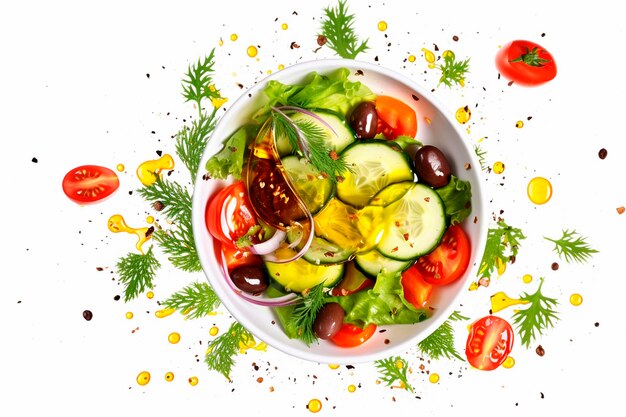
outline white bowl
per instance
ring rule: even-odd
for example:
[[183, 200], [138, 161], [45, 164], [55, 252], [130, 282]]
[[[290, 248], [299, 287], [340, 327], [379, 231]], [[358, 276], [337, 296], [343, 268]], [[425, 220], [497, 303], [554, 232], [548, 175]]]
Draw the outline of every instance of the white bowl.
[[[240, 96], [220, 119], [209, 141], [201, 161], [194, 191], [192, 216], [194, 237], [201, 264], [210, 284], [224, 305], [235, 318], [258, 339], [277, 349], [299, 358], [321, 363], [349, 364], [373, 361], [401, 353], [414, 347], [442, 324], [459, 305], [459, 300], [466, 291], [472, 278], [476, 276], [485, 243], [488, 220], [485, 210], [480, 167], [474, 151], [464, 138], [451, 111], [445, 108], [430, 92], [406, 77], [376, 64], [352, 60], [328, 59], [300, 63], [270, 75]], [[263, 90], [269, 80], [276, 80], [288, 84], [298, 83], [313, 70], [323, 75], [341, 67], [349, 68], [351, 73], [350, 79], [360, 81], [366, 85], [376, 94], [384, 94], [400, 98], [416, 110], [418, 117], [418, 127], [417, 140], [439, 147], [449, 159], [452, 171], [456, 176], [471, 183], [472, 191], [472, 212], [463, 225], [471, 240], [472, 254], [469, 267], [464, 277], [451, 284], [436, 288], [430, 303], [435, 309], [431, 317], [423, 322], [411, 325], [380, 326], [370, 340], [357, 348], [342, 348], [324, 340], [308, 346], [299, 340], [289, 339], [284, 332], [277, 318], [270, 308], [251, 304], [234, 293], [225, 281], [215, 257], [213, 241], [205, 226], [205, 206], [213, 192], [225, 184], [221, 181], [204, 179], [206, 161], [221, 149], [223, 142], [239, 127], [248, 121], [266, 99]], [[471, 169], [464, 169], [469, 162]]]

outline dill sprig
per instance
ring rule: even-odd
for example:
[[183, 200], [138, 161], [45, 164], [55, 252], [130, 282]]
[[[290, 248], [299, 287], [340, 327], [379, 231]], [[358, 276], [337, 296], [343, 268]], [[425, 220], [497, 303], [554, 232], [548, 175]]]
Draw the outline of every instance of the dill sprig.
[[340, 56], [347, 59], [355, 59], [358, 54], [365, 51], [370, 48], [367, 44], [367, 39], [359, 44], [359, 40], [355, 32], [353, 27], [355, 16], [348, 13], [345, 0], [339, 0], [336, 8], [328, 7], [324, 8], [324, 12], [325, 16], [322, 20], [322, 24], [321, 31], [327, 42], [326, 44]]
[[196, 103], [200, 118], [202, 115], [202, 99], [207, 99], [211, 100], [220, 98], [220, 93], [212, 83], [212, 78], [214, 62], [214, 56], [215, 48], [203, 59], [198, 58], [197, 64], [189, 65], [186, 76], [183, 80], [183, 95], [187, 101], [193, 101]]
[[480, 145], [475, 145], [474, 147], [474, 151], [476, 155], [478, 158], [481, 169], [481, 170], [485, 171], [487, 169], [486, 160], [485, 162], [486, 150], [482, 149]]
[[575, 230], [564, 229], [561, 239], [554, 239], [547, 237], [543, 238], [556, 244], [553, 250], [556, 251], [560, 259], [564, 259], [568, 263], [575, 261], [579, 263], [584, 263], [590, 260], [593, 253], [597, 253], [598, 251], [590, 247], [586, 240], [587, 238], [581, 235]]
[[176, 153], [189, 171], [191, 176], [192, 184], [195, 182], [200, 162], [211, 132], [214, 130], [216, 122], [216, 107], [210, 115], [202, 112], [199, 118], [193, 121], [191, 127], [185, 126], [179, 131], [176, 137]]
[[543, 331], [554, 326], [554, 322], [558, 320], [558, 314], [554, 309], [558, 304], [556, 299], [544, 296], [540, 291], [544, 281], [542, 276], [537, 291], [533, 294], [524, 293], [519, 299], [529, 302], [527, 309], [516, 310], [513, 316], [513, 321], [517, 328], [520, 335], [522, 344], [527, 347], [535, 340], [538, 334], [543, 334]]
[[490, 278], [494, 271], [498, 271], [499, 276], [503, 274], [506, 267], [507, 262], [514, 260], [518, 253], [519, 247], [521, 246], [520, 241], [526, 238], [520, 229], [508, 226], [502, 218], [497, 224], [497, 227], [488, 229], [487, 239], [479, 270], [477, 275], [481, 277]]
[[458, 352], [455, 347], [454, 330], [452, 324], [453, 321], [468, 320], [469, 318], [461, 315], [459, 311], [454, 311], [444, 323], [431, 334], [420, 342], [419, 341], [418, 347], [421, 352], [433, 359], [437, 360], [445, 356], [448, 359], [456, 358], [460, 360], [465, 361]]
[[209, 369], [217, 371], [230, 380], [230, 374], [235, 363], [234, 357], [236, 356], [240, 348], [240, 344], [245, 344], [254, 339], [251, 333], [247, 330], [238, 322], [233, 322], [227, 331], [209, 342], [204, 361], [208, 366]]
[[340, 157], [337, 153], [328, 148], [324, 139], [326, 134], [320, 126], [310, 121], [294, 121], [285, 113], [277, 108], [273, 108], [271, 113], [272, 121], [275, 137], [286, 137], [293, 149], [298, 149], [301, 154], [319, 171], [325, 173], [333, 181], [337, 181], [337, 176], [342, 174], [348, 169], [344, 159]]
[[386, 383], [386, 386], [390, 386], [397, 381], [399, 381], [399, 387], [411, 392], [415, 392], [413, 388], [408, 382], [408, 378], [407, 374], [408, 368], [408, 364], [406, 360], [398, 356], [374, 361], [375, 366], [378, 370], [382, 381]]
[[319, 284], [303, 294], [301, 298], [301, 302], [297, 304], [293, 311], [292, 316], [298, 339], [302, 340], [305, 344], [309, 345], [318, 339], [317, 338], [313, 330], [313, 324], [317, 315], [317, 314], [324, 304], [324, 288], [323, 284]]
[[188, 272], [197, 272], [202, 270], [195, 244], [191, 218], [192, 200], [188, 191], [176, 182], [159, 179], [152, 185], [138, 189], [137, 193], [147, 201], [153, 203], [160, 202], [163, 206], [163, 214], [169, 219], [173, 221], [172, 226], [169, 230], [158, 230], [153, 233], [153, 238], [167, 255], [169, 260], [175, 267]]
[[194, 319], [204, 317], [216, 309], [220, 304], [220, 300], [208, 283], [202, 282], [195, 282], [186, 286], [173, 294], [162, 303], [165, 307], [177, 310], [187, 318]]
[[155, 277], [156, 271], [161, 266], [154, 254], [152, 245], [145, 254], [128, 253], [125, 257], [120, 258], [117, 263], [117, 271], [119, 275], [119, 281], [124, 284], [125, 290], [125, 301], [127, 302], [141, 294], [144, 290], [153, 288], [153, 278]]
[[469, 58], [463, 61], [457, 61], [454, 53], [450, 51], [445, 51], [443, 54], [443, 64], [438, 65], [437, 67], [441, 72], [441, 76], [439, 81], [439, 85], [444, 84], [449, 87], [451, 87], [455, 84], [463, 86], [466, 73], [469, 71]]

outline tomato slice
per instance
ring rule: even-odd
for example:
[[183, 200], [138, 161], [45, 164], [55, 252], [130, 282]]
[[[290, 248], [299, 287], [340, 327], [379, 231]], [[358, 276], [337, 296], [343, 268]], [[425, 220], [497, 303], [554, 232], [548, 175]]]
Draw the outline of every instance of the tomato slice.
[[102, 200], [113, 194], [119, 187], [120, 183], [117, 174], [112, 170], [105, 167], [94, 165], [83, 165], [70, 170], [64, 177], [62, 181], [62, 188], [67, 197], [78, 204], [91, 204]]
[[512, 349], [514, 338], [514, 333], [510, 324], [505, 320], [497, 316], [489, 315], [477, 320], [471, 325], [466, 345], [466, 356], [470, 364], [475, 368], [482, 370], [492, 370], [497, 368], [506, 360]]
[[526, 86], [535, 86], [543, 84], [555, 78], [557, 73], [557, 68], [553, 56], [543, 47], [533, 42], [525, 40], [514, 40], [506, 44], [499, 49], [496, 55], [496, 66], [500, 74], [506, 78], [518, 84]]
[[471, 252], [469, 238], [460, 225], [452, 225], [446, 231], [439, 245], [431, 252], [427, 255], [420, 257], [413, 266], [426, 282], [437, 285], [446, 285], [460, 278], [465, 272], [469, 264]]
[[352, 324], [344, 323], [340, 329], [330, 340], [337, 345], [341, 347], [355, 347], [360, 345], [370, 339], [375, 332], [377, 327], [376, 325], [372, 323], [362, 328]]
[[245, 249], [225, 243], [222, 243], [221, 248], [225, 258], [228, 271], [232, 271], [234, 269], [241, 266], [259, 266], [263, 264], [262, 258]]
[[381, 133], [388, 139], [395, 139], [399, 136], [406, 136], [415, 137], [417, 130], [417, 118], [415, 110], [410, 106], [404, 102], [391, 96], [382, 95], [377, 97], [375, 101], [375, 106], [378, 118], [378, 126], [377, 133]]
[[401, 278], [401, 283], [403, 290], [405, 299], [418, 309], [424, 308], [427, 304], [432, 293], [433, 285], [425, 280], [420, 272], [413, 266], [412, 266], [403, 272]]
[[246, 188], [242, 181], [237, 181], [220, 190], [208, 201], [205, 212], [205, 220], [207, 229], [212, 236], [219, 241], [232, 246], [236, 246], [238, 240], [249, 232], [252, 227], [257, 225], [256, 218], [247, 195]]

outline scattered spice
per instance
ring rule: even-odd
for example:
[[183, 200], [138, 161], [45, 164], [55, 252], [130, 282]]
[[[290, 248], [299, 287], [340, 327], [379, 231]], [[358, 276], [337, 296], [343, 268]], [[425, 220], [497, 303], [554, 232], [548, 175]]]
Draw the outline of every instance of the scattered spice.
[[318, 35], [317, 39], [317, 43], [320, 47], [326, 44], [327, 40], [326, 36], [322, 35]]
[[93, 317], [93, 313], [89, 310], [84, 310], [82, 314], [84, 319], [87, 321], [90, 321]]
[[38, 163], [38, 159], [35, 157], [33, 157], [32, 160], [33, 163]]
[[543, 357], [545, 353], [545, 351], [542, 345], [538, 345], [535, 351], [536, 351], [537, 355]]
[[606, 149], [605, 148], [601, 148], [598, 153], [599, 158], [603, 160], [604, 159], [605, 159], [608, 153]]
[[154, 210], [158, 211], [162, 211], [165, 207], [164, 203], [160, 201], [155, 201], [153, 204], [153, 206]]
[[553, 262], [551, 266], [551, 269], [555, 271], [559, 269], [559, 264], [557, 262]]
[[617, 213], [621, 215], [622, 214], [626, 211], [626, 208], [623, 206], [621, 206], [616, 209]]

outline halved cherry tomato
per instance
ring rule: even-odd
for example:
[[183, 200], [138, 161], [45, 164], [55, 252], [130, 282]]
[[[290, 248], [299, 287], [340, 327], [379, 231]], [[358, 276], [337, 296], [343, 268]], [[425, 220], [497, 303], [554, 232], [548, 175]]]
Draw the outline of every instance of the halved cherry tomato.
[[63, 190], [67, 197], [79, 204], [89, 204], [97, 202], [104, 199], [114, 193], [119, 187], [120, 183], [117, 174], [109, 168], [95, 165], [83, 165], [70, 170], [64, 177], [62, 183]]
[[469, 238], [460, 225], [451, 225], [445, 233], [439, 245], [430, 253], [417, 259], [416, 263], [412, 266], [416, 271], [426, 282], [437, 285], [446, 285], [460, 278], [466, 272], [470, 259], [470, 243]]
[[475, 368], [482, 370], [493, 370], [500, 366], [508, 356], [512, 349], [514, 338], [514, 333], [510, 324], [505, 320], [497, 316], [489, 315], [477, 320], [471, 325], [466, 345], [466, 356], [470, 364]]
[[499, 49], [496, 55], [496, 66], [501, 75], [510, 80], [518, 84], [526, 86], [536, 86], [547, 82], [555, 78], [557, 71], [556, 64], [552, 55], [544, 48], [534, 42], [523, 40], [514, 40], [506, 44]]
[[231, 184], [219, 191], [211, 198], [207, 204], [205, 212], [205, 220], [207, 228], [212, 236], [223, 243], [235, 246], [238, 239], [246, 235], [253, 226], [257, 225], [256, 218], [247, 195], [246, 187], [242, 181], [238, 181]]
[[230, 271], [241, 266], [259, 266], [263, 264], [262, 258], [260, 256], [256, 255], [244, 248], [240, 248], [229, 244], [222, 243], [221, 248], [225, 258], [228, 271]]
[[348, 262], [346, 265], [346, 270], [342, 279], [339, 283], [332, 288], [331, 295], [336, 296], [346, 296], [373, 287], [375, 282], [367, 277], [360, 271], [355, 266], [353, 262]]
[[418, 309], [424, 308], [428, 302], [432, 293], [433, 285], [430, 283], [425, 281], [420, 272], [413, 266], [412, 266], [403, 272], [401, 278], [401, 283], [403, 290], [405, 299]]
[[355, 347], [360, 345], [371, 338], [371, 336], [375, 333], [377, 326], [372, 323], [362, 328], [345, 322], [340, 329], [330, 340], [337, 345], [341, 347]]
[[378, 126], [377, 133], [381, 133], [388, 139], [395, 139], [399, 136], [406, 136], [415, 137], [418, 128], [416, 112], [411, 106], [400, 100], [390, 96], [381, 95], [377, 97], [375, 101], [375, 106], [378, 118]]

